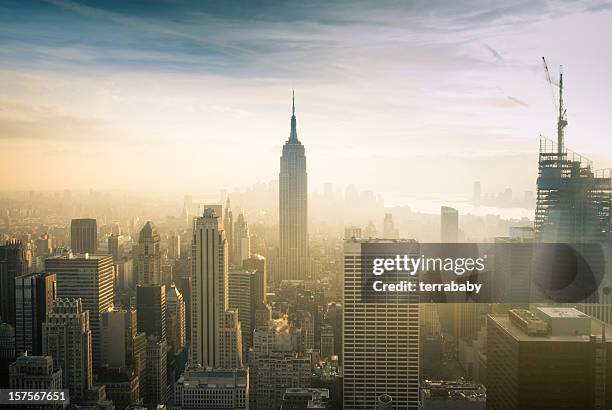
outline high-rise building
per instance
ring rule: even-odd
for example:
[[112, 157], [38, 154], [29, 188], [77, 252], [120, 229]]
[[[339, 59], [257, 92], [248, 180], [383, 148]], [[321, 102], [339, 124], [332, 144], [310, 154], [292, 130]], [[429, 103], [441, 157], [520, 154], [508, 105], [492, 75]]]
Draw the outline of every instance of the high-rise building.
[[155, 407], [160, 404], [165, 404], [167, 397], [168, 384], [167, 377], [167, 341], [161, 340], [154, 336], [147, 337], [146, 358], [146, 379], [144, 397], [144, 402], [149, 407]]
[[540, 137], [539, 166], [537, 185], [537, 200], [534, 223], [536, 240], [541, 242], [564, 243], [595, 243], [603, 241], [610, 242], [612, 235], [612, 213], [610, 205], [612, 201], [612, 173], [611, 169], [594, 170], [592, 161], [566, 148], [564, 130], [568, 123], [563, 98], [563, 74], [559, 76], [559, 108], [557, 122], [557, 141], [554, 142], [544, 137]]
[[167, 293], [167, 305], [166, 314], [167, 324], [166, 328], [169, 345], [175, 354], [185, 347], [186, 343], [186, 306], [183, 296], [176, 286], [174, 284], [169, 287], [169, 291]]
[[280, 271], [276, 277], [283, 279], [305, 279], [309, 277], [310, 262], [309, 257], [307, 204], [308, 200], [306, 156], [304, 147], [298, 139], [295, 112], [295, 105], [293, 100], [290, 136], [283, 146], [282, 155], [280, 159], [279, 190], [279, 217], [280, 259], [278, 267]]
[[52, 310], [47, 316], [46, 321], [43, 325], [43, 355], [52, 357], [54, 368], [61, 369], [64, 386], [69, 389], [71, 398], [78, 400], [83, 398], [85, 394], [92, 386], [92, 337], [89, 325], [89, 312], [84, 310], [80, 299], [56, 299], [53, 304]]
[[111, 234], [108, 238], [108, 251], [113, 257], [113, 263], [119, 263], [123, 256], [124, 248], [125, 237], [121, 235]]
[[524, 309], [510, 309], [507, 315], [489, 315], [487, 321], [487, 339], [486, 343], [487, 359], [486, 381], [487, 395], [487, 409], [495, 410], [536, 409], [569, 409], [606, 408], [612, 397], [609, 387], [612, 377], [609, 371], [612, 361], [609, 354], [612, 341], [605, 336], [612, 333], [612, 327], [573, 308], [561, 307], [539, 307], [532, 311]]
[[0, 320], [11, 325], [14, 329], [16, 323], [15, 310], [15, 277], [26, 274], [28, 269], [24, 246], [20, 241], [10, 241], [0, 246]]
[[55, 273], [57, 280], [57, 298], [81, 298], [83, 309], [89, 311], [89, 324], [92, 336], [93, 364], [94, 368], [99, 367], [100, 351], [100, 314], [113, 306], [113, 269], [112, 256], [108, 255], [71, 255], [52, 257], [45, 261], [46, 273]]
[[384, 218], [383, 225], [383, 235], [385, 239], [395, 239], [399, 238], [399, 232], [395, 227], [392, 214], [388, 213], [386, 213]]
[[34, 356], [22, 355], [13, 363], [9, 366], [9, 388], [13, 390], [60, 390], [63, 388], [62, 381], [62, 370], [54, 366], [53, 360], [51, 356]]
[[182, 410], [209, 409], [225, 409], [240, 410], [249, 408], [249, 396], [250, 390], [248, 369], [215, 369], [198, 366], [189, 366], [180, 377], [175, 386], [174, 400], [177, 407]]
[[192, 292], [191, 363], [209, 367], [219, 367], [221, 360], [221, 331], [223, 327], [224, 313], [228, 304], [228, 249], [224, 232], [220, 227], [220, 220], [212, 208], [205, 208], [203, 216], [194, 218], [193, 225], [192, 256]]
[[22, 275], [15, 278], [16, 299], [16, 325], [15, 329], [16, 345], [16, 350], [17, 354], [28, 352], [35, 356], [42, 355], [42, 326], [46, 319], [46, 315], [51, 311], [53, 302], [56, 297], [56, 274], [50, 274], [40, 273]]
[[137, 286], [137, 295], [136, 299], [138, 331], [146, 333], [147, 337], [152, 336], [156, 336], [161, 340], [165, 340], [167, 335], [166, 326], [167, 305], [166, 294], [166, 289], [165, 285], [153, 284], [148, 285], [141, 285]]
[[243, 367], [243, 350], [242, 341], [243, 339], [242, 332], [237, 310], [229, 309], [224, 312], [223, 329], [222, 327], [219, 342], [220, 350], [220, 361], [218, 367], [226, 369], [234, 369]]
[[441, 243], [454, 243], [458, 242], [458, 234], [459, 230], [458, 225], [458, 211], [453, 208], [445, 206], [441, 206], [441, 217], [440, 221], [441, 225]]
[[139, 241], [137, 251], [136, 263], [138, 275], [138, 283], [147, 285], [152, 284], [159, 284], [163, 283], [161, 276], [161, 260], [160, 237], [155, 226], [151, 221], [147, 221], [141, 230], [139, 236]]
[[240, 213], [234, 225], [233, 243], [234, 249], [234, 253], [233, 260], [235, 265], [240, 267], [243, 266], [243, 261], [250, 257], [250, 234], [248, 225], [244, 217], [243, 213]]
[[95, 219], [73, 219], [71, 222], [71, 248], [74, 253], [83, 254], [85, 253], [96, 254], [98, 246], [97, 223]]
[[384, 394], [389, 395], [393, 400], [394, 408], [409, 409], [418, 409], [419, 393], [419, 312], [418, 295], [414, 293], [414, 303], [392, 299], [383, 303], [366, 303], [362, 298], [364, 260], [361, 248], [368, 244], [375, 244], [380, 247], [380, 255], [386, 256], [387, 248], [390, 257], [399, 253], [420, 256], [419, 244], [412, 240], [367, 240], [351, 239], [344, 242], [344, 306], [343, 353], [344, 375], [343, 384], [344, 410], [375, 409], [377, 397]]
[[170, 236], [168, 244], [168, 257], [171, 259], [180, 259], [181, 255], [181, 236], [177, 231]]
[[229, 265], [231, 266], [235, 265], [241, 262], [234, 260], [234, 229], [233, 212], [231, 208], [230, 201], [229, 197], [227, 197], [225, 207], [225, 211], [223, 217], [223, 228], [226, 233], [226, 240], [228, 244], [229, 256], [228, 254]]
[[101, 365], [110, 368], [128, 368], [133, 369], [136, 375], [144, 377], [144, 370], [146, 355], [146, 350], [143, 343], [144, 339], [144, 333], [137, 331], [137, 310], [134, 308], [121, 308], [115, 307], [109, 309], [102, 313], [101, 318]]
[[228, 299], [229, 308], [237, 310], [243, 336], [242, 344], [245, 351], [251, 346], [252, 340], [252, 317], [254, 313], [254, 309], [256, 305], [252, 305], [252, 300], [251, 296], [252, 292], [252, 277], [255, 272], [242, 269], [233, 268], [229, 270], [229, 301]]

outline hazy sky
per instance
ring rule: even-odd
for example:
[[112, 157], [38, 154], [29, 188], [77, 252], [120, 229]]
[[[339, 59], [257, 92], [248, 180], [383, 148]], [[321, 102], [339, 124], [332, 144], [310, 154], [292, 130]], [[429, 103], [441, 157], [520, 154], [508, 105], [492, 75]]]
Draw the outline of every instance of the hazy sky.
[[317, 190], [324, 183], [353, 184], [395, 197], [417, 193], [445, 194], [470, 192], [473, 180], [481, 180], [486, 193], [510, 186], [518, 191], [536, 189], [538, 134], [554, 136], [555, 114], [550, 90], [544, 79], [540, 56], [546, 56], [555, 76], [563, 63], [568, 111], [567, 146], [594, 159], [598, 168], [612, 167], [612, 103], [612, 2], [517, 1], [311, 2], [241, 2], [120, 1], [44, 1], [4, 1], [0, 3], [0, 168], [3, 177], [0, 189], [160, 189], [176, 192], [214, 192], [278, 178], [280, 148], [289, 134], [291, 89], [295, 87], [299, 137], [306, 146], [310, 187]]

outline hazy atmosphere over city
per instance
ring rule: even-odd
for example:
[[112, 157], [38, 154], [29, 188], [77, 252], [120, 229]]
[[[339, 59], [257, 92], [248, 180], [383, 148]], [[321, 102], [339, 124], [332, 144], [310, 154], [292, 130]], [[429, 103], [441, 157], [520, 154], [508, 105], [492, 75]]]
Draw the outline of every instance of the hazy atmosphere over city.
[[[568, 144], [605, 167], [612, 165], [609, 139], [601, 137], [601, 131], [612, 128], [607, 110], [612, 83], [604, 80], [612, 70], [611, 25], [612, 5], [608, 2], [507, 1], [315, 2], [177, 2], [149, 1], [131, 2], [50, 0], [46, 1], [5, 1], [0, 4], [0, 135], [3, 156], [0, 172], [14, 176], [4, 180], [1, 189], [102, 189], [176, 191], [202, 189], [202, 176], [215, 174], [210, 192], [275, 180], [279, 148], [287, 136], [291, 89], [295, 87], [301, 137], [308, 145], [310, 190], [321, 189], [323, 183], [353, 184], [382, 193], [395, 204], [408, 192], [440, 195], [469, 193], [475, 179], [494, 192], [510, 186], [518, 192], [534, 189], [538, 135], [554, 136], [555, 111], [541, 65], [541, 56], [546, 56], [554, 74], [564, 64], [569, 117]], [[133, 169], [148, 169], [136, 177]]]
[[612, 410], [612, 114], [612, 1], [438, 0], [392, 1], [0, 0], [0, 408], [101, 410]]

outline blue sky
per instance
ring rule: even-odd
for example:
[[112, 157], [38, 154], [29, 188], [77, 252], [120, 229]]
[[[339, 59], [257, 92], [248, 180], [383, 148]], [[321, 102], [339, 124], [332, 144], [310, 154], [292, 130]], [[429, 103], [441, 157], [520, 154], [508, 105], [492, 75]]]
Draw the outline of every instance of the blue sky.
[[[3, 189], [122, 188], [158, 189], [167, 186], [179, 191], [231, 189], [277, 178], [280, 147], [288, 135], [291, 88], [296, 88], [298, 132], [307, 149], [311, 187], [317, 190], [323, 183], [354, 184], [397, 197], [408, 193], [449, 194], [469, 192], [473, 180], [482, 180], [484, 191], [495, 191], [511, 185], [516, 191], [534, 189], [538, 135], [554, 135], [554, 108], [541, 65], [540, 56], [546, 56], [554, 74], [564, 64], [569, 120], [567, 146], [592, 158], [598, 167], [612, 167], [609, 107], [612, 65], [612, 2], [544, 1], [285, 2], [55, 1], [4, 2], [0, 3], [0, 140], [7, 159], [0, 162], [0, 173], [20, 169], [19, 177], [5, 183]], [[203, 185], [204, 175], [215, 175]]]

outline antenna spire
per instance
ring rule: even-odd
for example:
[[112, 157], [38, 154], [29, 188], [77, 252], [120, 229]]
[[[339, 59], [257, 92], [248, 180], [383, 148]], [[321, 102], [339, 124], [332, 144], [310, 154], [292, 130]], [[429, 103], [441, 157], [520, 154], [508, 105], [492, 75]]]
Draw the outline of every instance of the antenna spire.
[[295, 93], [293, 88], [292, 91], [292, 116], [295, 116]]
[[292, 93], [292, 108], [291, 125], [290, 136], [288, 142], [294, 144], [300, 144], [299, 140], [298, 140], [296, 123], [295, 110], [295, 93], [293, 88]]

